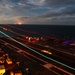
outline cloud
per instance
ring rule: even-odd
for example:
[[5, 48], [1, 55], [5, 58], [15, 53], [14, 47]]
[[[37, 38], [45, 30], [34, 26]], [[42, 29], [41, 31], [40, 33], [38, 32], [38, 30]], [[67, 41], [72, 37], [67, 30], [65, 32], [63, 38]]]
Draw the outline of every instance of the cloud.
[[[16, 19], [12, 19], [18, 16], [21, 16], [26, 14], [21, 14], [24, 13], [23, 10], [30, 9], [33, 7], [29, 6], [30, 5], [22, 4], [22, 3], [17, 3], [16, 5], [15, 3], [12, 2], [11, 0], [2, 0], [2, 1], [0, 1], [0, 19], [1, 21], [0, 21], [0, 24], [2, 22], [2, 23], [8, 22], [8, 21], [12, 23], [14, 23]], [[25, 13], [28, 13], [28, 11], [25, 11]], [[10, 21], [11, 18], [11, 21]], [[11, 21], [12, 21], [12, 22]]]
[[28, 0], [27, 3], [34, 5], [42, 6], [46, 5], [44, 6], [52, 6], [52, 4], [56, 4], [57, 6], [61, 5], [59, 6], [64, 5], [68, 5], [75, 4], [75, 0]]
[[29, 4], [38, 5], [42, 6], [43, 4], [44, 6], [45, 0], [28, 0], [27, 3]]
[[66, 4], [74, 4], [75, 2], [75, 0], [45, 0], [46, 3], [55, 3]]
[[[55, 16], [50, 17], [46, 16], [42, 17], [34, 16], [36, 17], [23, 16], [18, 17], [18, 19], [23, 21], [23, 23], [34, 24], [53, 24], [53, 25], [57, 24], [61, 25], [60, 24], [64, 25], [63, 24], [71, 25], [69, 24], [73, 25], [75, 24], [75, 15], [59, 15], [59, 17]], [[70, 22], [71, 23], [69, 23], [69, 22]]]
[[71, 15], [69, 16], [74, 15], [75, 15], [75, 6], [74, 9], [71, 5], [71, 7], [63, 7], [55, 8], [51, 9], [49, 13], [47, 13], [37, 16], [38, 17], [45, 18], [50, 17], [48, 18], [52, 17], [56, 17], [63, 16], [65, 17], [67, 15]]
[[20, 20], [21, 21], [23, 21], [23, 23], [35, 23], [35, 24], [39, 23], [44, 24], [49, 23], [53, 24], [54, 23], [60, 23], [69, 22], [67, 21], [73, 22], [75, 19], [75, 0], [0, 0], [0, 24], [1, 22], [4, 23], [14, 23]]
[[24, 4], [25, 3], [18, 3], [20, 9], [31, 9], [32, 7], [32, 6]]

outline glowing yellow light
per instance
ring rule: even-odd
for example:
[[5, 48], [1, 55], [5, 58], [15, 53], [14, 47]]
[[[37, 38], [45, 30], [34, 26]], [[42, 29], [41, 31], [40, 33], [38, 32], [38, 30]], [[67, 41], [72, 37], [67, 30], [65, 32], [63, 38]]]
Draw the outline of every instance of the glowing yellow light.
[[9, 59], [6, 60], [8, 64], [12, 64], [12, 61]]
[[41, 51], [48, 54], [53, 54], [51, 52], [46, 50], [43, 50]]
[[4, 75], [3, 74], [5, 73], [5, 69], [1, 69], [0, 72], [0, 74]]
[[0, 65], [0, 75], [3, 75], [5, 73], [5, 69], [4, 65]]
[[4, 60], [0, 60], [0, 63], [4, 63]]
[[24, 23], [22, 21], [18, 21], [17, 24], [22, 25]]
[[16, 73], [15, 75], [22, 75], [21, 71], [20, 73]]
[[31, 40], [30, 36], [28, 40], [30, 41]]
[[19, 22], [17, 23], [20, 25], [23, 23]]
[[13, 71], [12, 73], [11, 71], [10, 75], [14, 75]]

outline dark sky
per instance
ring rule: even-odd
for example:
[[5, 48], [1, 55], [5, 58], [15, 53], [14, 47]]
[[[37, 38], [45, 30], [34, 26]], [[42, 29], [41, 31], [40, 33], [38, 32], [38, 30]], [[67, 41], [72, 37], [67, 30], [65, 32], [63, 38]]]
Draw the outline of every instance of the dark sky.
[[3, 24], [19, 24], [17, 23], [22, 24], [20, 23], [25, 24], [49, 24], [64, 25], [75, 25], [75, 0], [0, 0], [0, 23]]

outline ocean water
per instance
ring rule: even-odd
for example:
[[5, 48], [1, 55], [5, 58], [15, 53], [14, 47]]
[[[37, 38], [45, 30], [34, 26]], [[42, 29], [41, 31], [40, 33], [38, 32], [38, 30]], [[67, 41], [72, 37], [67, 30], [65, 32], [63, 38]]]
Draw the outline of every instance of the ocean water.
[[[47, 36], [53, 36], [58, 38], [68, 38], [68, 39], [75, 39], [75, 26], [74, 25], [9, 25], [18, 28], [25, 30], [25, 32], [18, 29], [12, 28], [8, 26], [5, 26], [5, 25], [0, 25], [0, 26], [4, 26], [4, 27], [10, 28], [10, 29], [14, 30], [16, 32], [22, 34], [22, 35], [29, 35], [29, 36], [39, 36], [40, 37], [40, 35], [37, 34], [43, 34], [43, 35], [47, 35]], [[10, 35], [13, 35], [14, 36], [15, 35], [10, 33]], [[1, 30], [1, 29], [0, 29]], [[1, 34], [0, 35], [1, 35]], [[42, 35], [41, 36], [42, 36]]]

